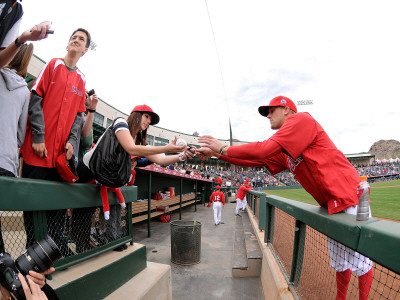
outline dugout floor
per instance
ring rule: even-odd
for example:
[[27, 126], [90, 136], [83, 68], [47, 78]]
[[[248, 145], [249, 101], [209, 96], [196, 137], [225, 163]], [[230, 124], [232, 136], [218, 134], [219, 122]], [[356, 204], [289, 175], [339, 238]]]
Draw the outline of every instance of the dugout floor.
[[[232, 254], [235, 225], [235, 203], [227, 203], [222, 212], [222, 220], [225, 224], [215, 226], [213, 220], [213, 210], [202, 205], [197, 205], [197, 213], [194, 205], [183, 208], [182, 220], [195, 220], [201, 222], [201, 260], [199, 264], [188, 266], [177, 265], [171, 262], [170, 223], [162, 223], [154, 218], [151, 223], [151, 237], [148, 239], [148, 229], [147, 220], [133, 225], [134, 242], [146, 245], [148, 261], [170, 265], [172, 278], [172, 299], [177, 300], [204, 300], [216, 299], [249, 300], [264, 299], [260, 277], [246, 278], [232, 278]], [[171, 220], [179, 220], [179, 211], [175, 211], [172, 215]]]

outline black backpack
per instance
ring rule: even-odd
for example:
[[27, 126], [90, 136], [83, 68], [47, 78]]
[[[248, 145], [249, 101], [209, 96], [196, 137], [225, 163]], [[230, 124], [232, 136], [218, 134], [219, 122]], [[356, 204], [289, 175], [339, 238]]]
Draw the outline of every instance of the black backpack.
[[17, 21], [21, 18], [23, 14], [23, 10], [21, 4], [19, 3], [15, 0], [0, 0], [0, 46], [8, 32]]
[[117, 118], [106, 130], [98, 142], [89, 162], [89, 168], [97, 181], [103, 185], [108, 187], [112, 187], [116, 188], [121, 187], [128, 183], [131, 175], [131, 155], [124, 150], [117, 139], [113, 128], [115, 122], [118, 118]]

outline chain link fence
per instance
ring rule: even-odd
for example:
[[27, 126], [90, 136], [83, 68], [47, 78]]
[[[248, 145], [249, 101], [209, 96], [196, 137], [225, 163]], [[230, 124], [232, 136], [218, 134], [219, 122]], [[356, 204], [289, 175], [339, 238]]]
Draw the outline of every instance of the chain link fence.
[[60, 249], [65, 259], [78, 255], [95, 252], [99, 248], [107, 245], [112, 242], [129, 237], [128, 220], [127, 208], [123, 208], [119, 205], [110, 205], [110, 219], [105, 221], [104, 216], [103, 209], [99, 207], [90, 207], [48, 211], [44, 212], [0, 211], [1, 229], [2, 238], [0, 241], [0, 251], [7, 252], [15, 259], [25, 251], [34, 241], [40, 239], [35, 237], [35, 230], [37, 233], [37, 227], [46, 224], [48, 233], [52, 238]]
[[[300, 299], [335, 299], [337, 294], [336, 279], [336, 271], [331, 266], [331, 262], [327, 244], [327, 236], [306, 225], [305, 236], [299, 239], [299, 249], [304, 248], [304, 253], [298, 256], [302, 260], [295, 263], [300, 267], [301, 271], [300, 275], [292, 277], [292, 285]], [[288, 282], [290, 282], [292, 270], [294, 241], [293, 237], [298, 229], [295, 218], [279, 209], [274, 207], [272, 221], [270, 229], [270, 245], [278, 260]], [[373, 264], [373, 275], [371, 287], [368, 299], [400, 299], [400, 275], [393, 272], [375, 262]], [[344, 299], [362, 299], [359, 294], [359, 278], [352, 272], [346, 295]]]

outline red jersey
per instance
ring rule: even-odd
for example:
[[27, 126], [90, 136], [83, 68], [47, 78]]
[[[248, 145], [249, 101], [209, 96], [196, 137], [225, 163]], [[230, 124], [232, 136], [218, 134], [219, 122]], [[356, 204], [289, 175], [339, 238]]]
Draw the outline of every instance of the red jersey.
[[[229, 157], [221, 155], [220, 159], [239, 165], [250, 166], [266, 166], [273, 175], [287, 169], [291, 171], [305, 190], [311, 194], [321, 207], [327, 207], [329, 214], [337, 213], [358, 203], [357, 190], [360, 176], [341, 151], [339, 151], [320, 125], [307, 113], [296, 113], [287, 118], [282, 127], [267, 141], [229, 147], [228, 152]], [[280, 147], [280, 152], [275, 150]]]
[[242, 184], [238, 190], [236, 197], [236, 199], [238, 199], [243, 200], [247, 192], [252, 189], [252, 187], [247, 185], [247, 186], [243, 184], [243, 186]]
[[65, 65], [63, 59], [54, 58], [45, 66], [37, 78], [32, 88], [39, 96], [43, 98], [42, 105], [45, 127], [45, 132], [44, 139], [47, 152], [47, 158], [40, 158], [34, 153], [32, 148], [33, 138], [31, 125], [28, 121], [24, 144], [22, 149], [24, 161], [30, 165], [50, 168], [55, 167], [55, 160], [59, 155], [63, 153], [73, 123], [76, 117], [77, 113], [85, 111], [85, 76], [77, 69], [74, 71], [69, 71]]
[[218, 176], [215, 180], [215, 182], [221, 185], [223, 184], [223, 182], [221, 178], [219, 177]]
[[224, 206], [225, 204], [225, 197], [224, 193], [223, 193], [220, 191], [215, 191], [217, 192], [213, 192], [211, 195], [209, 203], [214, 202], [222, 202]]

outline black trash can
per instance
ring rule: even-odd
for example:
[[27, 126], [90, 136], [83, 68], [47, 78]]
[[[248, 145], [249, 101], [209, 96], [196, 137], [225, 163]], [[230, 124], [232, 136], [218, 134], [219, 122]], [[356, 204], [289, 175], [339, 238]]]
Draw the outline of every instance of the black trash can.
[[182, 265], [191, 265], [196, 264], [200, 262], [201, 250], [201, 223], [196, 221], [182, 220], [176, 220], [171, 222], [171, 262]]

